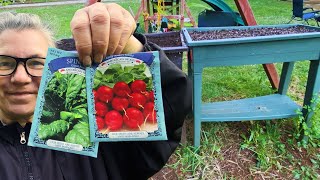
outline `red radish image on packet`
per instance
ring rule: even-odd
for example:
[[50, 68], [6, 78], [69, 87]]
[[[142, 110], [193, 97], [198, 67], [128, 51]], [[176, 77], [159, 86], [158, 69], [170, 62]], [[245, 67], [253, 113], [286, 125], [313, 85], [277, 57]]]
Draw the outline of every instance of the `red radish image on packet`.
[[167, 140], [163, 110], [161, 88], [160, 65], [158, 52], [146, 52], [127, 55], [119, 55], [107, 57], [102, 63], [95, 65], [91, 68], [86, 70], [88, 101], [88, 107], [90, 123], [90, 137], [92, 142], [109, 141], [124, 141]]

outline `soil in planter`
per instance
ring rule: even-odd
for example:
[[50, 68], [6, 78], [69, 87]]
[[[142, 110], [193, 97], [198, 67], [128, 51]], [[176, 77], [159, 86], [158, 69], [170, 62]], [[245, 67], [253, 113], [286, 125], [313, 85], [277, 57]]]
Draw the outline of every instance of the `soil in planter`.
[[158, 35], [154, 34], [146, 34], [146, 37], [148, 42], [152, 42], [156, 44], [161, 47], [175, 47], [182, 46], [181, 38], [180, 36], [180, 32], [171, 32], [165, 35], [166, 36], [161, 36], [161, 34]]
[[74, 39], [62, 39], [56, 42], [56, 48], [68, 51], [72, 51], [76, 50], [75, 43]]
[[[180, 36], [180, 32], [169, 32], [171, 33], [164, 35], [166, 36], [162, 36], [162, 34], [146, 34], [146, 37], [148, 42], [152, 42], [156, 44], [161, 47], [175, 47], [182, 46], [181, 38]], [[56, 47], [63, 50], [70, 51], [76, 50], [74, 39], [62, 39], [56, 42]]]
[[312, 29], [301, 26], [291, 26], [293, 27], [283, 28], [262, 28], [242, 29], [221, 30], [203, 31], [190, 31], [189, 33], [193, 41], [210, 40], [223, 39], [234, 38], [251, 37], [262, 36], [277, 35], [294, 34], [307, 33], [316, 32], [320, 32], [320, 30]]

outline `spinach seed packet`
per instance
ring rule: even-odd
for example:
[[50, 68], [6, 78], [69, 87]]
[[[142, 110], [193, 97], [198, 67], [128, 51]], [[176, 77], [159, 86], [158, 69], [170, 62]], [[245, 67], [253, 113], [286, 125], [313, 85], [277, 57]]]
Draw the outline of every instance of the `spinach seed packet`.
[[139, 141], [166, 140], [167, 136], [165, 126], [161, 89], [160, 68], [159, 56], [158, 52], [144, 52], [132, 54], [110, 56], [104, 59], [100, 64], [91, 66], [93, 67], [86, 70], [88, 101], [88, 110], [90, 122], [90, 137], [92, 142], [111, 141]]
[[28, 145], [73, 153], [95, 157], [97, 156], [98, 144], [90, 141], [88, 110], [86, 86], [85, 69], [79, 62], [76, 53], [64, 51], [53, 48], [49, 48], [44, 70], [39, 89], [33, 121], [29, 138]]

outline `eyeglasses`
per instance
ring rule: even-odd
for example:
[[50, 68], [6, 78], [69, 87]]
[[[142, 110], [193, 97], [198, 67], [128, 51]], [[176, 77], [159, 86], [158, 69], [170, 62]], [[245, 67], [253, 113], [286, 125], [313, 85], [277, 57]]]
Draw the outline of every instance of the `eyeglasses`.
[[44, 68], [45, 58], [36, 57], [28, 58], [18, 58], [4, 55], [0, 55], [0, 76], [5, 76], [13, 74], [16, 70], [20, 62], [23, 62], [25, 68], [28, 75], [36, 77], [38, 77], [42, 76], [42, 72]]

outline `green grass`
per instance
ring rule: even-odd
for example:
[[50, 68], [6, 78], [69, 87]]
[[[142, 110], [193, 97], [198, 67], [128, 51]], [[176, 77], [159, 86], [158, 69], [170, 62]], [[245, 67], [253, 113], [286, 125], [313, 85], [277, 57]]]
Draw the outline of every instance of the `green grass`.
[[[55, 33], [55, 38], [57, 39], [68, 38], [72, 36], [71, 34], [70, 27], [70, 22], [72, 18], [75, 11], [85, 6], [82, 4], [70, 4], [72, 5], [52, 6], [45, 7], [29, 8], [20, 8], [5, 10], [1, 10], [0, 8], [0, 12], [5, 11], [10, 11], [22, 13], [31, 13], [39, 15], [43, 20], [51, 26]], [[139, 5], [137, 0], [131, 0], [124, 2], [119, 3], [125, 8], [128, 10], [131, 8], [133, 12], [136, 12], [139, 7], [137, 6]], [[142, 20], [141, 17], [140, 20]]]
[[71, 35], [70, 26], [70, 22], [72, 18], [75, 11], [80, 8], [84, 6], [80, 4], [76, 4], [78, 5], [72, 5], [54, 6], [48, 7], [28, 8], [14, 9], [10, 9], [10, 11], [13, 11], [21, 13], [31, 13], [39, 15], [44, 21], [50, 25], [55, 33], [55, 37], [56, 39], [69, 38], [73, 35]]
[[[180, 178], [184, 179], [193, 177], [199, 179], [253, 179], [257, 178], [276, 179], [280, 177], [284, 177], [284, 179], [320, 179], [319, 175], [320, 153], [320, 114], [318, 105], [315, 115], [313, 117], [313, 127], [306, 129], [310, 136], [310, 140], [308, 145], [299, 142], [297, 138], [300, 133], [299, 123], [303, 117], [299, 118], [273, 121], [269, 121], [228, 123], [203, 123], [202, 128], [201, 143], [201, 147], [196, 149], [192, 147], [192, 129], [190, 125], [192, 118], [187, 119], [189, 136], [187, 144], [179, 147], [174, 155], [175, 162], [168, 166], [178, 170]], [[205, 68], [203, 75], [203, 88], [202, 101], [208, 102], [252, 97], [274, 93], [261, 64], [253, 66], [234, 67]], [[281, 24], [289, 22], [292, 14], [291, 10], [292, 6], [290, 1], [277, 0], [250, 0], [250, 4], [258, 24]], [[69, 26], [70, 21], [74, 12], [83, 5], [68, 5], [66, 6], [60, 6], [37, 8], [30, 8], [16, 9], [17, 12], [25, 12], [38, 14], [46, 20], [55, 28], [56, 34], [56, 39], [71, 37]], [[291, 85], [289, 89], [289, 96], [301, 104], [307, 78], [307, 70], [309, 66], [307, 62], [301, 62], [295, 64]], [[199, 0], [188, 0], [187, 2], [195, 19], [197, 19], [198, 14], [205, 9], [211, 9], [207, 5]], [[121, 1], [120, 4], [127, 9], [132, 9], [135, 14], [139, 6], [139, 0], [131, 0], [129, 1]], [[225, 0], [234, 10], [236, 7], [233, 0]], [[223, 168], [227, 165], [233, 167], [237, 164], [238, 175], [232, 168]], [[281, 64], [276, 64], [279, 73], [281, 69]], [[296, 20], [291, 23], [301, 23]], [[239, 159], [230, 158], [230, 156], [233, 156]], [[142, 18], [140, 18], [140, 24], [142, 24]], [[184, 70], [186, 66], [186, 62], [184, 62]], [[315, 25], [314, 21], [310, 25]], [[141, 25], [140, 30], [144, 28]]]

